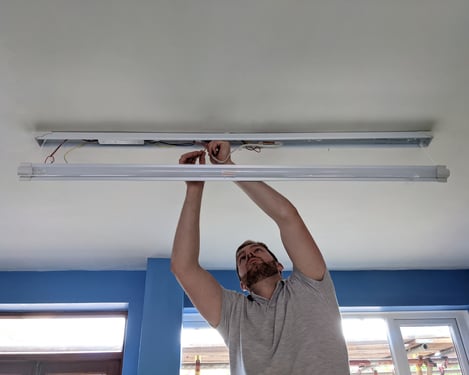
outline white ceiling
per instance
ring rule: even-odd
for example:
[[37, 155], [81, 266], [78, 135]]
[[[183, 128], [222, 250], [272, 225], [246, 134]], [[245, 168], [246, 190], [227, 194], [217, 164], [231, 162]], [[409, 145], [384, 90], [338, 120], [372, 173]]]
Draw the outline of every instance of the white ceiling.
[[[310, 227], [331, 269], [469, 268], [469, 168], [469, 147], [469, 2], [465, 0], [322, 1], [228, 0], [115, 1], [0, 0], [0, 127], [1, 133], [0, 270], [127, 269], [144, 269], [147, 257], [168, 257], [185, 189], [183, 182], [19, 182], [15, 171], [20, 162], [42, 162], [53, 147], [40, 148], [33, 137], [47, 130], [236, 132], [433, 130], [435, 139], [427, 149], [284, 148], [259, 152], [239, 151], [232, 156], [240, 164], [445, 164], [452, 171], [448, 183], [280, 182], [272, 184], [293, 201]], [[266, 241], [288, 267], [275, 226], [230, 182], [207, 182], [202, 219], [201, 265], [226, 270], [234, 266], [233, 249], [246, 238]], [[101, 148], [84, 146], [67, 154], [68, 162], [177, 163], [178, 156], [188, 148]], [[62, 162], [66, 147], [56, 153], [57, 162]]]

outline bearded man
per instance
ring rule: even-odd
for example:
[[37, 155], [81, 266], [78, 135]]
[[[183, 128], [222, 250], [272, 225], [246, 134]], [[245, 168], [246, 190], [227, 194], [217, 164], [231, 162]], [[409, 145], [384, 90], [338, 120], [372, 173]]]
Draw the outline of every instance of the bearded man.
[[[284, 247], [293, 264], [293, 271], [287, 279], [282, 278], [283, 266], [263, 242], [246, 241], [236, 250], [236, 266], [241, 288], [250, 295], [224, 289], [199, 263], [200, 213], [204, 182], [189, 180], [186, 184], [186, 195], [176, 231], [171, 260], [172, 271], [190, 299], [208, 323], [219, 331], [229, 349], [231, 375], [324, 375], [344, 375], [349, 373], [348, 359], [334, 287], [321, 252], [297, 210], [289, 200], [264, 182], [256, 181], [240, 181], [236, 183], [258, 207], [264, 211], [277, 224]], [[231, 159], [230, 144], [223, 141], [212, 141], [205, 147], [212, 163], [234, 164]], [[194, 151], [182, 155], [179, 162], [183, 164], [205, 163], [205, 151]]]

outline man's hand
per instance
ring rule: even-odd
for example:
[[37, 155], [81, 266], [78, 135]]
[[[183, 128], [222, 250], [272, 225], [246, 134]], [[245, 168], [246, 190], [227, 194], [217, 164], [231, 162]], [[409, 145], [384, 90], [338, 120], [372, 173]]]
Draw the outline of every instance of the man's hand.
[[226, 141], [221, 141], [215, 140], [217, 141], [211, 141], [206, 147], [210, 160], [212, 164], [233, 164], [231, 157], [231, 150], [230, 143]]
[[204, 150], [200, 150], [198, 151], [194, 151], [186, 153], [182, 155], [181, 156], [179, 160], [179, 164], [195, 164], [198, 160], [200, 165], [201, 164], [205, 164], [205, 152]]
[[[182, 155], [181, 156], [179, 160], [179, 164], [196, 164], [198, 160], [199, 165], [200, 164], [205, 164], [205, 152], [204, 150], [200, 150], [198, 151], [194, 151], [186, 153]], [[204, 183], [203, 181], [186, 181], [187, 186], [196, 186], [203, 187]]]

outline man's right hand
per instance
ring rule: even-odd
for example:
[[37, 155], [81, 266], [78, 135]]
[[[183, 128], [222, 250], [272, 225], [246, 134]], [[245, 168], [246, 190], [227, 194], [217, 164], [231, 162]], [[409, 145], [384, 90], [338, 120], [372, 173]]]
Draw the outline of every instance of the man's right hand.
[[194, 151], [186, 153], [182, 155], [181, 156], [179, 160], [179, 164], [196, 164], [197, 161], [199, 161], [199, 164], [205, 164], [205, 152], [204, 150], [200, 150], [198, 151]]
[[[186, 153], [182, 155], [181, 156], [179, 160], [179, 164], [196, 164], [197, 162], [200, 164], [205, 164], [205, 150], [201, 150], [197, 151], [194, 151]], [[203, 187], [204, 183], [203, 181], [186, 181], [187, 186], [196, 186]]]

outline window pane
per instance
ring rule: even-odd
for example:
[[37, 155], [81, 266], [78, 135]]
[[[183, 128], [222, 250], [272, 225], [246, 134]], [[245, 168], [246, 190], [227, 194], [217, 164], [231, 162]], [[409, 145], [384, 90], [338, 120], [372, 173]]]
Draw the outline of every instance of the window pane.
[[342, 322], [343, 330], [347, 345], [349, 357], [350, 374], [392, 374], [394, 368], [387, 336], [387, 326], [385, 320], [378, 318], [343, 318]]
[[37, 316], [32, 317], [24, 316], [1, 316], [0, 321], [0, 353], [16, 354], [41, 353], [118, 352], [122, 352], [126, 320], [125, 316], [83, 316], [79, 317], [49, 316], [45, 317]]
[[448, 325], [425, 325], [419, 326], [400, 326], [401, 332], [405, 345], [411, 373], [416, 375], [443, 374], [462, 374], [459, 361], [457, 355], [451, 333], [451, 327]]
[[195, 371], [196, 358], [199, 357], [200, 363], [201, 373], [205, 375], [230, 375], [228, 350], [221, 336], [215, 329], [208, 327], [201, 328], [184, 328], [181, 335], [182, 351], [182, 363], [180, 375], [193, 375]]

